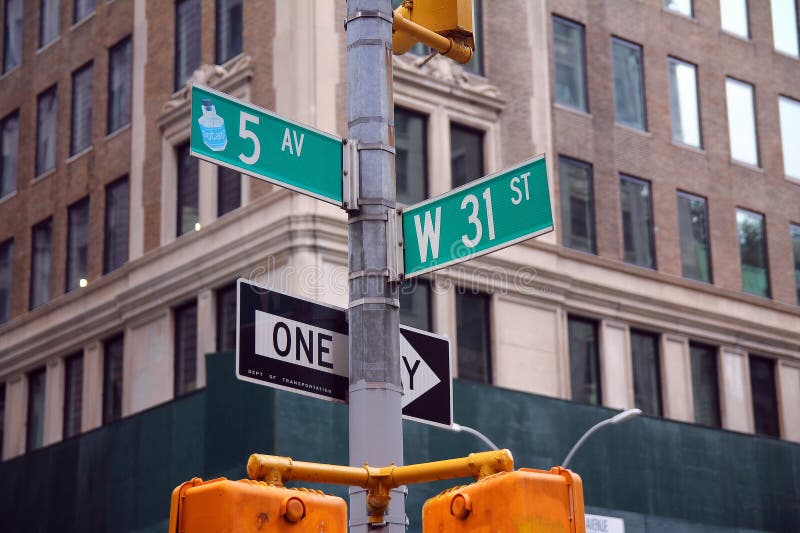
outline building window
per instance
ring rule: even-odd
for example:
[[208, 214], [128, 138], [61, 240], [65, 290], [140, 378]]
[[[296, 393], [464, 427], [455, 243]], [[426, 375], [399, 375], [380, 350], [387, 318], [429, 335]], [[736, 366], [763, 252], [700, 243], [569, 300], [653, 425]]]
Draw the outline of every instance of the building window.
[[596, 250], [595, 237], [594, 205], [592, 175], [592, 165], [574, 160], [561, 156], [559, 160], [560, 192], [562, 227], [562, 238], [564, 246], [594, 254]]
[[0, 244], [0, 324], [9, 320], [11, 316], [12, 276], [13, 268], [13, 239], [9, 239]]
[[668, 63], [670, 91], [670, 105], [672, 133], [672, 139], [677, 142], [698, 148], [702, 146], [696, 71], [696, 66], [670, 57]]
[[694, 407], [694, 418], [696, 423], [713, 427], [721, 427], [721, 416], [719, 394], [717, 351], [715, 347], [705, 345], [697, 343], [690, 343], [691, 372]]
[[54, 168], [56, 155], [56, 135], [57, 107], [56, 86], [54, 85], [38, 96], [37, 107], [37, 135], [36, 158], [36, 175], [38, 176]]
[[683, 276], [695, 280], [711, 283], [712, 279], [706, 202], [704, 198], [683, 192], [677, 192], [678, 211], [682, 269]]
[[631, 344], [635, 407], [642, 410], [644, 414], [655, 416], [662, 416], [662, 408], [659, 354], [659, 336], [653, 333], [631, 330], [630, 334]]
[[23, 4], [23, 0], [6, 0], [5, 5], [4, 30], [4, 40], [3, 73], [7, 72], [21, 64], [22, 54], [22, 26]]
[[800, 180], [800, 150], [797, 149], [800, 147], [800, 101], [781, 96], [779, 100], [780, 128], [781, 132], [784, 172], [786, 176]]
[[422, 280], [418, 278], [414, 278], [403, 283], [400, 288], [400, 324], [412, 327], [426, 331], [432, 331], [431, 284], [426, 280]]
[[242, 52], [243, 46], [243, 14], [242, 0], [216, 0], [216, 64], [222, 64]]
[[620, 178], [622, 223], [624, 247], [624, 261], [636, 265], [655, 269], [656, 267], [653, 225], [652, 202], [649, 182], [624, 175]]
[[800, 225], [792, 224], [790, 227], [792, 243], [794, 255], [794, 268], [797, 303], [800, 306]]
[[33, 309], [49, 301], [50, 293], [51, 262], [52, 250], [52, 218], [48, 218], [34, 226], [32, 230], [31, 278], [30, 283], [30, 309]]
[[176, 397], [187, 393], [197, 388], [197, 307], [195, 302], [192, 302], [174, 310], [175, 337], [174, 384], [174, 393]]
[[457, 124], [451, 123], [450, 127], [451, 141], [451, 157], [452, 187], [454, 188], [467, 183], [484, 175], [484, 156], [483, 149], [484, 131]]
[[737, 209], [737, 222], [740, 252], [742, 283], [742, 290], [748, 293], [768, 298], [771, 294], [769, 276], [764, 217], [763, 215], [742, 209]]
[[201, 11], [200, 0], [178, 0], [175, 5], [176, 20], [175, 33], [175, 62], [174, 87], [175, 91], [181, 89], [201, 63]]
[[0, 123], [0, 156], [2, 159], [0, 162], [0, 199], [16, 191], [17, 183], [19, 140], [19, 112], [16, 111], [5, 117]]
[[720, 0], [721, 26], [723, 30], [749, 40], [748, 4], [748, 0]]
[[558, 17], [553, 17], [553, 38], [555, 82], [555, 99], [556, 103], [583, 111], [588, 111], [588, 99], [586, 78], [585, 39], [584, 26]]
[[757, 134], [754, 104], [754, 89], [753, 85], [726, 77], [726, 88], [727, 110], [731, 156], [734, 160], [755, 166], [759, 166]]
[[73, 9], [73, 21], [76, 23], [84, 19], [94, 12], [95, 8], [95, 0], [74, 0]]
[[593, 405], [601, 405], [602, 399], [601, 379], [600, 370], [598, 329], [597, 322], [589, 319], [568, 316], [568, 327], [570, 368], [572, 400]]
[[492, 383], [491, 359], [490, 312], [490, 296], [486, 294], [476, 294], [460, 289], [456, 295], [457, 344], [458, 356], [458, 377], [465, 379], [487, 383]]
[[4, 430], [5, 418], [5, 408], [6, 402], [5, 398], [6, 394], [6, 387], [5, 383], [0, 383], [0, 461], [2, 461], [3, 455]]
[[241, 175], [238, 171], [222, 166], [218, 166], [218, 186], [217, 209], [217, 216], [220, 217], [240, 207], [241, 203]]
[[469, 72], [479, 75], [484, 75], [483, 54], [483, 41], [482, 36], [483, 32], [482, 23], [482, 0], [473, 0], [473, 33], [475, 45], [475, 49], [469, 62], [464, 65], [464, 69]]
[[130, 123], [131, 119], [131, 63], [132, 51], [131, 38], [127, 37], [112, 47], [109, 51], [108, 103], [107, 118], [107, 132], [111, 133]]
[[176, 150], [178, 170], [177, 197], [177, 237], [194, 229], [199, 222], [199, 168], [198, 159], [190, 155], [190, 146], [188, 142], [180, 146]]
[[128, 260], [129, 234], [129, 190], [128, 177], [124, 176], [106, 186], [105, 193], [105, 215], [104, 256], [104, 273], [108, 273], [120, 267]]
[[616, 122], [628, 126], [646, 131], [646, 117], [643, 76], [642, 47], [636, 44], [616, 38], [612, 38], [613, 69], [615, 100], [615, 110]]
[[81, 429], [82, 409], [83, 377], [83, 354], [79, 353], [65, 359], [64, 411], [63, 428], [63, 438], [65, 439], [80, 433]]
[[59, 36], [60, 14], [60, 0], [41, 0], [40, 23], [40, 35], [39, 44], [40, 48], [53, 41]]
[[227, 351], [234, 351], [236, 347], [237, 297], [237, 284], [232, 284], [216, 291], [216, 351], [220, 352]]
[[774, 45], [775, 49], [786, 54], [796, 57], [800, 55], [798, 47], [798, 17], [796, 0], [771, 0], [771, 7], [773, 31]]
[[103, 344], [103, 424], [108, 424], [121, 418], [122, 412], [122, 395], [124, 351], [124, 337], [122, 333], [106, 340]]
[[30, 451], [39, 448], [43, 445], [44, 429], [45, 403], [45, 392], [46, 372], [44, 366], [28, 374], [28, 395], [27, 412], [26, 435], [26, 451]]
[[775, 362], [771, 359], [753, 355], [749, 355], [749, 363], [755, 433], [768, 436], [779, 437], [780, 433], [775, 378]]
[[397, 200], [408, 205], [423, 201], [428, 198], [428, 157], [427, 116], [401, 108], [395, 107], [395, 117], [396, 155], [395, 160]]
[[692, 0], [664, 0], [664, 5], [666, 9], [682, 14], [688, 17], [693, 17], [693, 11]]
[[88, 274], [89, 215], [89, 198], [87, 197], [70, 206], [68, 210], [67, 266], [66, 271], [66, 290], [70, 291], [85, 285]]
[[92, 146], [92, 73], [93, 69], [91, 62], [72, 73], [72, 134], [69, 151], [70, 155], [74, 155]]

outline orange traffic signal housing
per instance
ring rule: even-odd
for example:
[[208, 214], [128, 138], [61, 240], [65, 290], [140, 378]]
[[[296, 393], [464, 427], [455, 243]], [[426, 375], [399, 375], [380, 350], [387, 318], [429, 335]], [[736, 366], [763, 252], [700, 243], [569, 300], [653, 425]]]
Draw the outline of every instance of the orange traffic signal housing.
[[455, 533], [481, 531], [505, 532], [532, 531], [539, 533], [585, 533], [584, 505], [581, 478], [576, 474], [560, 467], [554, 467], [550, 471], [523, 469], [512, 472], [504, 472], [489, 476], [469, 485], [451, 488], [426, 501], [423, 507], [423, 533]]
[[174, 489], [171, 500], [169, 533], [217, 533], [225, 531], [244, 533], [269, 531], [277, 533], [282, 531], [305, 532], [347, 533], [347, 505], [343, 499], [310, 489], [290, 489], [252, 480], [233, 481], [222, 478], [206, 481], [195, 478]]

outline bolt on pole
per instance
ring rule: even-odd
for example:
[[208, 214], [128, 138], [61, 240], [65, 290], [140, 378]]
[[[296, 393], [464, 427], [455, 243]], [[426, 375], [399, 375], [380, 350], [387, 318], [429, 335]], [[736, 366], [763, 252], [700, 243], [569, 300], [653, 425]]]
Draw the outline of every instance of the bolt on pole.
[[[392, 12], [390, 0], [347, 0], [348, 137], [357, 143], [360, 173], [358, 211], [350, 211], [348, 221], [350, 282], [349, 287], [349, 436], [350, 466], [403, 464], [401, 397], [402, 393], [399, 342], [399, 294], [397, 284], [390, 282], [387, 249], [387, 222], [395, 210], [393, 89], [392, 84]], [[350, 532], [405, 533], [405, 489], [401, 487], [390, 490], [391, 501], [381, 523], [371, 523], [367, 506], [367, 490], [359, 487], [350, 487]]]

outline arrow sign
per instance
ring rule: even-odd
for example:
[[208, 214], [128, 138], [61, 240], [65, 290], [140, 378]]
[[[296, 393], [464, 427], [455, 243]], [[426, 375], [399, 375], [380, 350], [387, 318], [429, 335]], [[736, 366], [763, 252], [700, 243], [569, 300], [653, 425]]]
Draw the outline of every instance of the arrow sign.
[[191, 154], [202, 159], [311, 196], [338, 206], [342, 206], [342, 138], [294, 122], [261, 108], [209, 88], [192, 85]]
[[[237, 285], [237, 329], [236, 374], [238, 379], [331, 401], [346, 403], [348, 386], [348, 328], [346, 310], [273, 291], [239, 278]], [[450, 370], [450, 344], [448, 338], [401, 325], [400, 335], [403, 394], [402, 404], [404, 417], [431, 424], [448, 426], [452, 425], [452, 382]]]
[[408, 278], [474, 258], [553, 230], [553, 224], [545, 158], [541, 155], [502, 171], [471, 182], [439, 196], [406, 208], [402, 214], [402, 226], [404, 249], [404, 276]]

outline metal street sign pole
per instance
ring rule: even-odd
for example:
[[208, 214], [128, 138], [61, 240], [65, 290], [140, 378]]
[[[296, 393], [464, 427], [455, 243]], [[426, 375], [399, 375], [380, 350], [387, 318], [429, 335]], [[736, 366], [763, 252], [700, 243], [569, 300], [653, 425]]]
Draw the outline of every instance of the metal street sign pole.
[[[349, 450], [351, 466], [403, 464], [403, 443], [401, 409], [402, 391], [399, 322], [399, 288], [390, 280], [386, 225], [395, 212], [392, 64], [392, 12], [390, 0], [347, 0], [347, 25], [348, 113], [349, 137], [357, 142], [360, 171], [359, 210], [349, 212], [349, 359], [350, 363], [349, 410]], [[365, 489], [350, 487], [350, 532], [378, 532], [405, 533], [405, 492], [402, 487], [391, 491], [391, 499], [382, 524], [370, 526]]]

